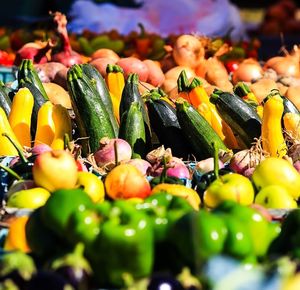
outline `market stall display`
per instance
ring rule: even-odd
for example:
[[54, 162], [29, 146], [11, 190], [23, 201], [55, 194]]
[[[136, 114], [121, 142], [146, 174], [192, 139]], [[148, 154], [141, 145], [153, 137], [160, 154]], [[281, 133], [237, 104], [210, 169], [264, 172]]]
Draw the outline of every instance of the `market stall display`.
[[[51, 14], [55, 24], [53, 30], [35, 31], [25, 40], [19, 29], [10, 34], [10, 47], [2, 47], [11, 61], [2, 64], [14, 69], [13, 80], [0, 82], [0, 128], [1, 230], [0, 280], [3, 285], [17, 289], [92, 289], [160, 289], [164, 283], [171, 289], [240, 289], [248, 284], [251, 289], [291, 289], [299, 284], [299, 240], [298, 236], [300, 183], [299, 164], [299, 48], [297, 44], [289, 51], [263, 62], [258, 59], [257, 50], [260, 44], [257, 40], [234, 42], [228, 37], [211, 38], [192, 34], [172, 35], [166, 38], [148, 32], [140, 25], [141, 33], [122, 36], [115, 31], [102, 35], [86, 32], [81, 35], [68, 34], [65, 15], [57, 12]], [[2, 38], [8, 38], [8, 32], [3, 30]]]

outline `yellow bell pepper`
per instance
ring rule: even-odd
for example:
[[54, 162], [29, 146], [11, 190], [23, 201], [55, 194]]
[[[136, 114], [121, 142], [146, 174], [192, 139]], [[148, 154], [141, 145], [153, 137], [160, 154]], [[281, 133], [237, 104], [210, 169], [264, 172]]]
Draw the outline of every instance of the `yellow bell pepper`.
[[65, 135], [69, 135], [68, 136], [70, 140], [72, 136], [72, 124], [70, 116], [67, 109], [61, 105], [56, 103], [53, 107], [53, 109], [52, 116], [55, 128], [55, 131], [54, 138], [51, 144], [51, 148], [54, 149], [64, 149], [65, 147]]
[[201, 200], [199, 196], [195, 190], [184, 185], [178, 184], [161, 183], [154, 186], [151, 191], [151, 195], [160, 192], [164, 192], [172, 195], [179, 196], [186, 199], [195, 210], [199, 210], [199, 208], [201, 204]]
[[262, 131], [261, 135], [262, 139], [262, 147], [264, 151], [268, 153], [272, 157], [278, 157], [280, 158], [287, 154], [287, 146], [284, 138], [282, 125], [281, 121], [284, 109], [283, 99], [282, 98], [277, 91], [275, 93], [271, 93], [265, 98], [263, 106], [264, 106], [264, 110], [262, 122]]
[[125, 80], [123, 70], [120, 66], [116, 65], [108, 64], [106, 70], [106, 81], [112, 100], [114, 112], [116, 118], [119, 123], [120, 123], [119, 110], [120, 103], [123, 90], [123, 89], [125, 85]]
[[285, 114], [284, 113], [283, 120], [284, 128], [287, 133], [293, 138], [297, 140], [300, 140], [300, 114], [296, 113], [289, 112]]
[[31, 123], [31, 118], [34, 102], [34, 98], [32, 94], [29, 89], [24, 87], [19, 89], [14, 96], [12, 102], [11, 110], [9, 116], [9, 121], [10, 125], [21, 145], [24, 146], [31, 147], [31, 135], [30, 131]]
[[6, 114], [3, 108], [1, 106], [0, 109], [0, 156], [15, 156], [19, 155], [17, 150], [10, 140], [6, 137], [1, 134], [5, 133], [10, 136], [13, 141], [17, 147], [18, 146], [19, 148], [23, 148], [22, 147], [17, 138], [10, 125]]
[[55, 133], [55, 127], [52, 115], [54, 106], [50, 101], [46, 101], [40, 108], [38, 112], [37, 119], [37, 125], [35, 138], [34, 142], [34, 146], [38, 145], [39, 144], [46, 144], [50, 146], [53, 141]]

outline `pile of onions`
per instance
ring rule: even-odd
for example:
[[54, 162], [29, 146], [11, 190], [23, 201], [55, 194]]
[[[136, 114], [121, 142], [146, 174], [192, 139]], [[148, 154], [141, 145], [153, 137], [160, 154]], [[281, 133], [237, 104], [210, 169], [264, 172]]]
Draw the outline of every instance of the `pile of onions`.
[[176, 63], [177, 64], [181, 66], [185, 66], [189, 67], [193, 69], [197, 67], [204, 57], [205, 53], [205, 50], [200, 40], [195, 36], [187, 34], [183, 34], [177, 38], [174, 44], [172, 55]]
[[57, 32], [61, 39], [63, 48], [62, 47], [62, 51], [53, 54], [51, 60], [54, 62], [59, 62], [63, 64], [67, 67], [70, 67], [75, 64], [79, 64], [83, 62], [81, 55], [74, 51], [73, 52], [70, 42], [67, 30], [67, 20], [65, 15], [59, 12], [54, 12], [56, 13], [51, 13], [52, 16], [54, 21], [57, 26]]
[[132, 155], [132, 149], [130, 145], [126, 140], [118, 138], [113, 138], [111, 139], [107, 137], [105, 137], [100, 140], [100, 145], [99, 147], [93, 155], [96, 162], [99, 167], [106, 167], [117, 162], [124, 162], [130, 160]]
[[258, 61], [254, 59], [250, 58], [243, 60], [239, 65], [237, 69], [233, 72], [232, 76], [232, 80], [233, 84], [235, 84], [240, 81], [247, 82], [253, 82], [263, 77], [263, 69]]
[[272, 69], [279, 75], [277, 76], [288, 77], [298, 77], [300, 76], [299, 57], [299, 53], [296, 53], [292, 54], [287, 54], [284, 56], [276, 56], [269, 59], [268, 59], [264, 65], [264, 69]]

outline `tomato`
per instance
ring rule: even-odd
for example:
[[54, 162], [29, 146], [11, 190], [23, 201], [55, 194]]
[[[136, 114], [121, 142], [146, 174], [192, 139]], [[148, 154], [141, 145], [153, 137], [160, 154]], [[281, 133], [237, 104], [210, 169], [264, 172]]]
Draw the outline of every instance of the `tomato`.
[[239, 61], [237, 60], [230, 60], [226, 62], [225, 65], [226, 68], [229, 73], [234, 72], [236, 69], [237, 71], [237, 69], [239, 65]]

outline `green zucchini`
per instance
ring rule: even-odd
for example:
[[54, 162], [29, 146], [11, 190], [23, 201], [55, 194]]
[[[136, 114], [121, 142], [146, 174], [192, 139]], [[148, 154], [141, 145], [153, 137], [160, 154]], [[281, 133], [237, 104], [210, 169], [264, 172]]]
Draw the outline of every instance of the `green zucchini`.
[[147, 153], [146, 136], [145, 127], [142, 113], [141, 108], [141, 104], [138, 102], [133, 102], [130, 106], [129, 110], [124, 113], [121, 118], [120, 125], [119, 138], [126, 140], [131, 146], [132, 150], [132, 158], [145, 158]]
[[0, 83], [0, 107], [2, 107], [8, 117], [11, 109], [11, 100], [9, 96], [6, 91], [5, 85], [1, 80]]
[[106, 83], [104, 79], [97, 69], [92, 65], [88, 63], [85, 63], [80, 65], [84, 74], [86, 74], [89, 79], [90, 79], [91, 83], [95, 88], [99, 94], [99, 96], [101, 99], [109, 115], [115, 134], [116, 135], [118, 135], [119, 127], [118, 123], [114, 114], [112, 100]]
[[24, 59], [18, 68], [17, 75], [18, 84], [20, 84], [22, 80], [24, 82], [29, 82], [31, 83], [38, 89], [45, 100], [49, 100], [49, 97], [48, 97], [44, 87], [34, 67], [33, 62], [32, 60], [28, 59]]
[[[101, 99], [95, 89], [91, 86], [91, 82], [83, 72], [81, 66], [76, 64], [69, 69], [67, 75], [67, 80], [68, 90], [70, 94], [72, 105], [75, 115], [75, 120], [80, 136], [83, 137], [81, 145], [82, 144], [83, 153], [88, 154], [91, 152], [95, 152], [99, 147], [99, 142], [102, 137], [115, 138], [116, 136], [107, 111]], [[84, 138], [85, 136], [88, 140]]]
[[148, 110], [148, 114], [150, 119], [150, 124], [153, 131], [156, 135], [160, 144], [167, 148], [171, 148], [172, 152], [175, 156], [183, 158], [185, 160], [187, 160], [191, 152], [191, 148], [189, 142], [185, 137], [181, 129], [176, 113], [176, 109], [169, 104], [168, 102], [161, 98], [161, 94], [156, 94], [156, 90], [151, 90], [149, 94], [149, 98], [145, 102]]
[[151, 131], [150, 122], [148, 114], [144, 100], [143, 100], [138, 88], [139, 80], [138, 74], [134, 73], [130, 73], [127, 78], [125, 82], [125, 85], [123, 89], [120, 103], [119, 112], [120, 120], [122, 117], [123, 113], [124, 113], [129, 110], [131, 103], [136, 102], [140, 103], [141, 107], [141, 111], [143, 116], [144, 124], [145, 122], [146, 138], [147, 142], [146, 142], [149, 146], [151, 143], [151, 135], [152, 135]]
[[211, 126], [201, 114], [190, 104], [186, 101], [176, 101], [176, 111], [178, 120], [182, 130], [186, 138], [189, 142], [193, 150], [192, 152], [196, 158], [200, 160], [215, 156], [214, 155], [215, 149], [214, 144], [220, 150], [228, 151], [228, 149], [220, 138]]
[[211, 95], [210, 100], [216, 107], [221, 117], [231, 128], [236, 135], [246, 148], [250, 148], [255, 140], [255, 138], [260, 138], [261, 134], [261, 120], [254, 107], [242, 99], [234, 93], [224, 92], [220, 90], [215, 89]]

